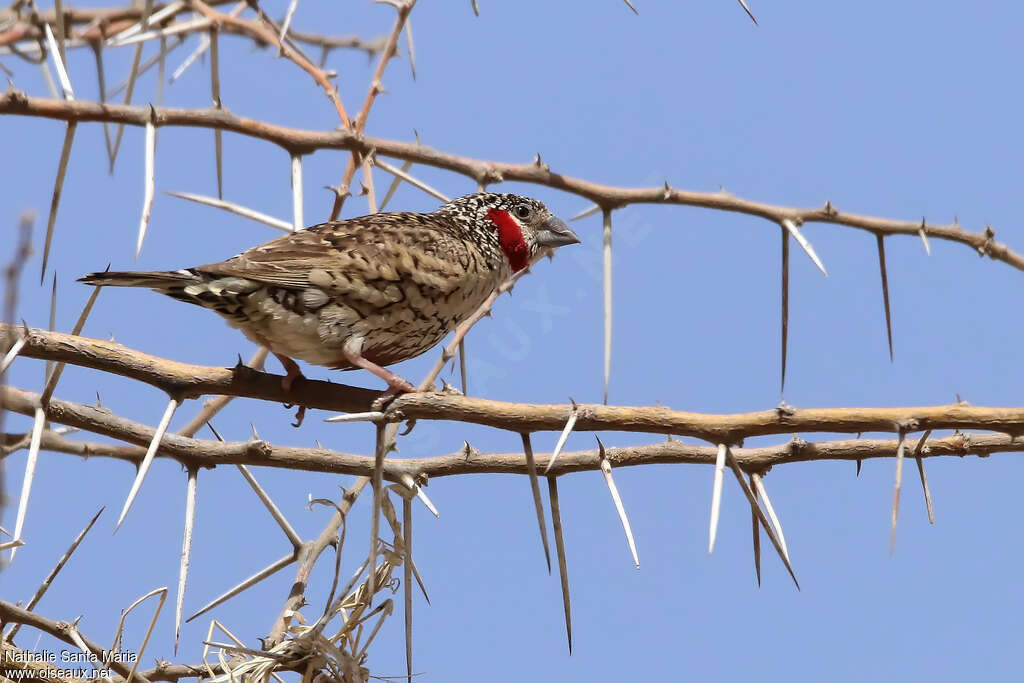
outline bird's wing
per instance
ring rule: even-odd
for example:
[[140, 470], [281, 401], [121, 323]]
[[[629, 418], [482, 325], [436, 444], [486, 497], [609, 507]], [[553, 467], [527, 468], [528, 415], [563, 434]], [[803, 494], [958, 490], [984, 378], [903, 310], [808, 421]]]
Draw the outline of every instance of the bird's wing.
[[217, 276], [240, 277], [274, 286], [292, 289], [302, 289], [311, 285], [322, 287], [325, 280], [322, 274], [343, 275], [344, 279], [386, 283], [409, 280], [445, 293], [449, 292], [480, 259], [467, 244], [448, 231], [431, 224], [431, 215], [408, 213], [391, 213], [374, 215], [322, 224], [284, 236], [248, 250], [228, 260], [195, 268], [199, 272]]

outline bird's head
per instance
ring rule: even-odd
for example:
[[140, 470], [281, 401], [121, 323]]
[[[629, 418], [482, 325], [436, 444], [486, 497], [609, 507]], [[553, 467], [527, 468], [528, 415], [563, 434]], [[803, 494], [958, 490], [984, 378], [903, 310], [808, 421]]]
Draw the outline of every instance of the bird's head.
[[513, 273], [523, 269], [548, 250], [571, 244], [579, 243], [579, 238], [563, 221], [556, 217], [539, 200], [508, 193], [476, 193], [453, 200], [441, 207], [440, 211], [451, 215], [461, 227], [465, 229], [484, 251], [496, 257], [501, 256], [507, 259]]

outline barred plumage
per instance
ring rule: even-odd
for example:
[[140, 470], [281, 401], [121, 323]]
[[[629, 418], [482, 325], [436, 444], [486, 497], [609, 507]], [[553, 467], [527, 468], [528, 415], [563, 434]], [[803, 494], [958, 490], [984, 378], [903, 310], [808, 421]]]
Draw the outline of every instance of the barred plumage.
[[467, 317], [512, 273], [521, 270], [547, 250], [578, 242], [577, 236], [539, 201], [511, 194], [477, 193], [451, 201], [432, 213], [384, 213], [325, 223], [276, 239], [221, 262], [176, 271], [91, 273], [80, 279], [87, 284], [144, 287], [216, 311], [251, 340], [276, 353], [288, 371], [287, 388], [299, 372], [291, 357], [339, 369], [366, 368], [386, 380], [390, 388], [388, 394], [413, 389], [409, 383], [382, 367], [414, 357], [430, 349]]

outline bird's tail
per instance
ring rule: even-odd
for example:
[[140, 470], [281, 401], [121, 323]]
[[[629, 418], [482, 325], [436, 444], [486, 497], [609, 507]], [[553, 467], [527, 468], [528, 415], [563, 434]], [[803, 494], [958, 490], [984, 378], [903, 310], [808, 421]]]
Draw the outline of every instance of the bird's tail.
[[78, 280], [89, 285], [100, 286], [144, 287], [166, 292], [168, 289], [183, 287], [201, 280], [195, 272], [189, 270], [169, 271], [119, 272], [113, 271], [89, 273]]

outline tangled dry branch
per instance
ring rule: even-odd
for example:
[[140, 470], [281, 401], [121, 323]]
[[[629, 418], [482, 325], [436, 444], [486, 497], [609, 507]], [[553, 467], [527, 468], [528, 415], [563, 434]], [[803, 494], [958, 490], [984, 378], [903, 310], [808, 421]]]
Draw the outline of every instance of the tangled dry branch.
[[[715, 501], [720, 501], [723, 472], [731, 465], [751, 504], [756, 548], [762, 527], [792, 575], [787, 549], [761, 478], [773, 466], [806, 461], [905, 458], [909, 434], [922, 433], [913, 450], [929, 500], [923, 458], [1019, 452], [1024, 444], [1024, 409], [970, 406], [965, 404], [895, 408], [795, 408], [785, 405], [749, 414], [711, 415], [650, 406], [511, 403], [430, 390], [443, 363], [452, 358], [461, 337], [451, 343], [419, 392], [396, 397], [381, 413], [371, 410], [378, 391], [303, 378], [286, 393], [279, 377], [239, 363], [231, 368], [196, 366], [148, 355], [112, 342], [7, 324], [0, 326], [1, 352], [53, 363], [69, 363], [146, 384], [167, 393], [172, 402], [159, 429], [105, 410], [53, 397], [59, 369], [40, 393], [0, 384], [0, 409], [34, 417], [33, 429], [29, 434], [0, 433], [0, 452], [4, 457], [20, 450], [52, 452], [124, 460], [145, 470], [153, 457], [173, 458], [188, 468], [192, 504], [197, 468], [255, 465], [359, 476], [321, 534], [303, 543], [264, 494], [259, 494], [289, 539], [289, 554], [257, 575], [262, 578], [296, 562], [296, 578], [262, 651], [222, 648], [244, 660], [241, 670], [215, 664], [184, 666], [166, 663], [133, 676], [138, 681], [207, 677], [216, 680], [287, 670], [310, 671], [311, 662], [338, 680], [365, 680], [364, 653], [381, 621], [366, 641], [352, 629], [390, 614], [390, 599], [370, 608], [375, 594], [392, 580], [392, 570], [405, 569], [406, 639], [411, 643], [411, 500], [431, 478], [489, 473], [517, 474], [530, 478], [546, 555], [548, 546], [536, 468], [547, 476], [570, 649], [571, 633], [568, 581], [557, 498], [557, 477], [597, 469], [604, 474], [636, 558], [630, 527], [612, 477], [612, 468], [658, 464], [703, 464], [715, 466]], [[0, 15], [0, 49], [39, 61], [68, 47], [93, 47], [99, 67], [101, 99], [105, 99], [101, 52], [127, 30], [152, 30], [155, 36], [200, 34], [216, 44], [216, 32], [232, 33], [276, 50], [301, 68], [326, 93], [342, 125], [336, 130], [302, 130], [237, 115], [219, 106], [218, 67], [213, 67], [214, 108], [194, 109], [41, 98], [10, 87], [0, 98], [0, 114], [67, 121], [68, 125], [50, 220], [51, 232], [75, 126], [91, 122], [147, 128], [147, 160], [155, 153], [157, 127], [197, 127], [238, 134], [272, 143], [291, 154], [297, 228], [302, 226], [301, 157], [320, 151], [345, 151], [348, 159], [329, 215], [336, 218], [360, 169], [372, 212], [378, 210], [371, 172], [376, 165], [397, 177], [381, 204], [385, 205], [400, 181], [439, 194], [406, 173], [413, 163], [448, 171], [474, 181], [480, 188], [506, 181], [521, 181], [569, 193], [594, 203], [580, 215], [604, 212], [606, 402], [610, 339], [611, 212], [636, 204], [692, 206], [759, 217], [781, 229], [783, 237], [783, 376], [786, 354], [788, 239], [791, 234], [824, 272], [824, 267], [798, 228], [805, 223], [827, 223], [865, 231], [877, 236], [888, 326], [889, 308], [883, 237], [905, 235], [950, 241], [1024, 271], [1024, 256], [997, 241], [991, 226], [974, 233], [957, 225], [890, 219], [841, 211], [828, 202], [817, 208], [786, 207], [740, 198], [725, 192], [701, 193], [664, 186], [639, 188], [609, 186], [554, 172], [538, 157], [531, 163], [511, 163], [471, 158], [408, 142], [364, 135], [365, 126], [403, 31], [407, 37], [410, 63], [415, 59], [408, 20], [416, 0], [392, 1], [397, 16], [387, 37], [369, 40], [297, 32], [274, 22], [251, 0], [229, 14], [214, 9], [232, 0], [182, 0], [163, 4], [137, 3], [122, 8], [57, 8], [38, 11], [33, 3], [18, 2]], [[378, 446], [372, 456], [278, 445], [257, 438], [240, 443], [194, 438], [196, 431], [233, 397], [300, 404], [308, 408], [361, 414], [378, 425]], [[343, 546], [345, 517], [356, 497], [371, 482], [374, 493], [372, 549], [362, 569], [334, 600], [338, 566], [324, 618], [307, 627], [294, 624], [314, 565], [328, 545]], [[471, 423], [522, 434], [524, 452], [482, 453], [468, 445], [454, 453], [414, 459], [385, 458], [398, 423], [429, 420]], [[379, 57], [361, 107], [351, 121], [323, 61], [328, 50], [355, 49]], [[664, 442], [560, 452], [570, 431], [599, 431], [668, 435]], [[70, 626], [0, 600], [0, 621], [28, 625], [75, 645], [99, 649]], [[221, 396], [178, 434], [164, 433], [171, 415], [182, 400]], [[532, 453], [530, 433], [561, 430], [562, 437], [552, 453]], [[897, 438], [806, 441], [796, 434], [891, 433]], [[112, 444], [70, 437], [47, 423], [65, 425], [121, 442]], [[743, 447], [745, 438], [793, 434], [786, 442], [766, 447]], [[342, 614], [345, 623], [331, 639], [323, 635], [330, 619]], [[297, 43], [322, 49], [319, 65], [306, 56]], [[390, 542], [376, 534], [381, 515], [394, 534]], [[197, 615], [251, 585], [243, 583], [200, 610]], [[403, 515], [400, 523], [388, 492], [402, 496]], [[138, 51], [127, 86], [127, 102], [139, 67]], [[401, 170], [377, 161], [382, 156], [407, 162]], [[187, 565], [187, 539], [179, 584], [183, 591]], [[714, 544], [717, 504], [713, 503], [710, 545]], [[673, 437], [690, 437], [710, 445], [688, 444]], [[132, 674], [122, 665], [114, 669], [124, 680]], [[152, 197], [153, 176], [147, 176], [147, 196]], [[949, 436], [931, 436], [935, 430], [954, 430]], [[240, 17], [243, 8], [256, 11], [253, 18]], [[407, 643], [408, 671], [411, 680], [411, 645]]]

